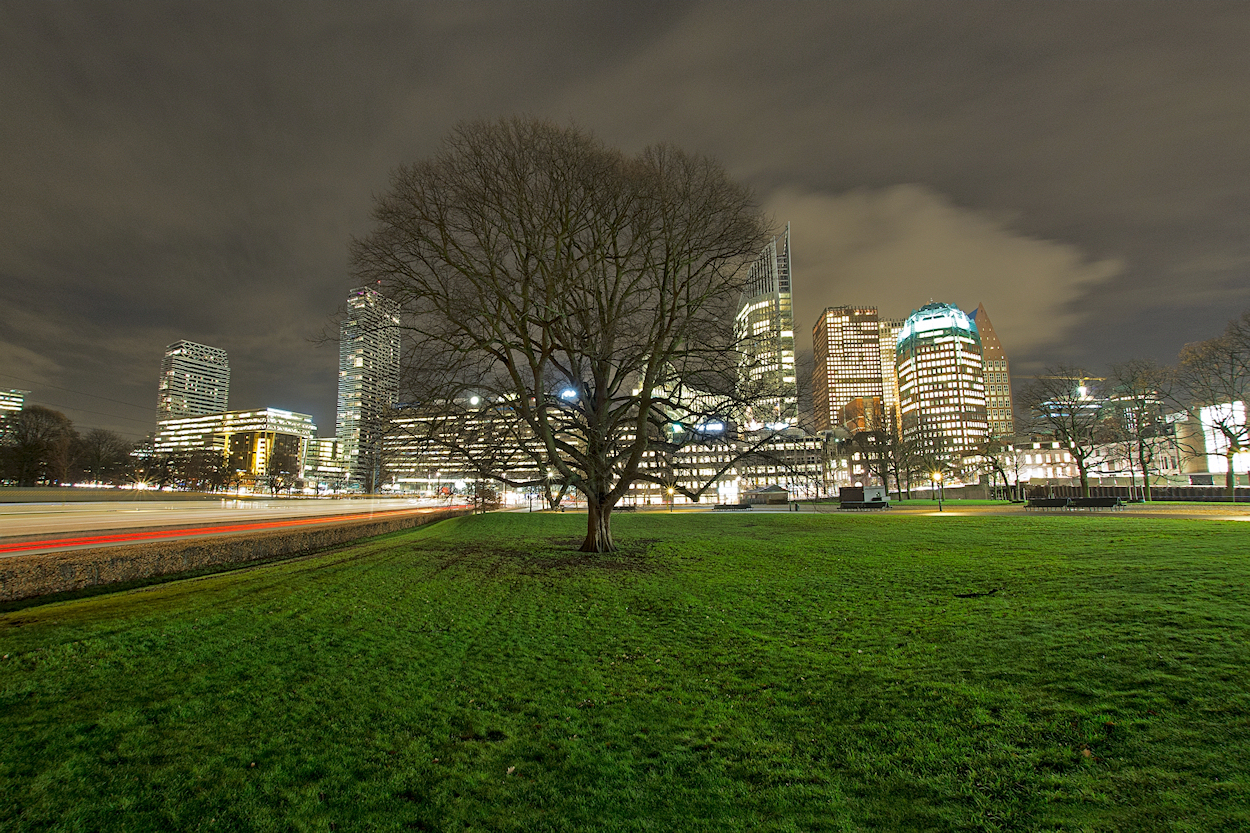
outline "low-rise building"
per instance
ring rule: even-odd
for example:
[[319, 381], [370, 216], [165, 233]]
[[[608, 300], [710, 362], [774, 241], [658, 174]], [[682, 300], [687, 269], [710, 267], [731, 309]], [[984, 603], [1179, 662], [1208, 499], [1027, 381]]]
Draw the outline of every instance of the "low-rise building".
[[275, 467], [281, 466], [283, 473], [303, 479], [309, 444], [317, 431], [311, 416], [273, 408], [266, 408], [160, 420], [153, 444], [153, 453], [179, 455], [202, 451], [218, 452], [226, 459], [228, 467], [244, 481], [254, 485], [259, 479], [273, 474]]

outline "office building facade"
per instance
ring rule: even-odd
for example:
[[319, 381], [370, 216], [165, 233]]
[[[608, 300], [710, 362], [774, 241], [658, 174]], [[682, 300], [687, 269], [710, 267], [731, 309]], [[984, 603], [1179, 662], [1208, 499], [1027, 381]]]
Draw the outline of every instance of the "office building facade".
[[158, 420], [221, 413], [228, 409], [230, 371], [227, 354], [224, 350], [189, 341], [183, 340], [167, 346], [162, 360], [160, 381], [158, 387]]
[[941, 456], [954, 463], [960, 453], [976, 448], [985, 441], [987, 430], [981, 337], [973, 320], [955, 305], [931, 303], [912, 313], [900, 330], [896, 350], [902, 436], [906, 440], [915, 442], [920, 453]]
[[904, 319], [879, 319], [879, 340], [881, 351], [880, 357], [883, 393], [883, 411], [893, 422], [893, 431], [901, 431], [899, 391], [897, 368], [897, 344], [899, 335], [904, 324]]
[[757, 403], [748, 416], [749, 424], [779, 428], [797, 424], [798, 392], [795, 359], [791, 277], [790, 228], [788, 223], [783, 236], [771, 242], [751, 268], [748, 287], [741, 297], [735, 319], [735, 332], [742, 355], [741, 383]]
[[[870, 413], [879, 417], [885, 396], [878, 312], [875, 307], [861, 306], [828, 307], [819, 317], [813, 329], [813, 348], [814, 362], [812, 395], [815, 414], [814, 425], [818, 432], [840, 427], [850, 430], [875, 430]], [[848, 406], [853, 403], [854, 416], [848, 412]]]
[[988, 430], [991, 436], [1008, 437], [1015, 435], [1014, 407], [1009, 362], [982, 303], [976, 310], [969, 315], [980, 334], [983, 354], [986, 406]]
[[340, 323], [340, 352], [336, 430], [349, 482], [373, 492], [380, 484], [382, 447], [387, 421], [398, 397], [401, 343], [398, 305], [371, 288], [361, 286], [350, 293], [347, 305], [348, 317]]
[[25, 404], [25, 398], [30, 392], [25, 390], [8, 389], [4, 390], [0, 390], [0, 416], [7, 412], [16, 412], [22, 410]]
[[303, 477], [310, 444], [317, 430], [311, 416], [273, 408], [267, 408], [159, 420], [152, 450], [157, 453], [183, 456], [198, 452], [208, 452], [221, 455], [230, 470], [250, 482], [271, 474], [276, 465], [297, 477]]

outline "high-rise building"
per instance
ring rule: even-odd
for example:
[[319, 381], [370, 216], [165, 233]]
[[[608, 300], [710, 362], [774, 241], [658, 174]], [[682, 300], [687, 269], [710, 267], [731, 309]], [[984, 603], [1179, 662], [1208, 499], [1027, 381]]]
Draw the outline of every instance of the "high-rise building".
[[968, 315], [952, 304], [930, 303], [911, 314], [900, 331], [896, 351], [902, 433], [904, 439], [917, 442], [921, 452], [952, 456], [978, 446], [984, 441], [987, 431], [981, 338], [976, 325]]
[[880, 325], [877, 308], [868, 306], [843, 306], [826, 308], [813, 328], [814, 364], [812, 390], [816, 431], [822, 431], [847, 426], [847, 405], [856, 400], [856, 429], [865, 430], [874, 427], [863, 423], [865, 419], [871, 421], [880, 416], [884, 395]]
[[784, 235], [771, 241], [751, 268], [748, 287], [741, 297], [735, 319], [735, 332], [742, 355], [742, 383], [753, 392], [757, 404], [748, 415], [748, 423], [782, 428], [797, 424], [798, 392], [795, 362], [790, 258], [790, 229], [788, 223]]
[[382, 440], [390, 410], [397, 404], [401, 341], [399, 327], [399, 306], [370, 287], [362, 287], [352, 290], [348, 299], [348, 317], [340, 324], [340, 353], [336, 431], [349, 479], [372, 492], [378, 485], [382, 454]]
[[184, 340], [173, 343], [166, 348], [162, 362], [158, 394], [158, 419], [164, 419], [220, 413], [227, 411], [230, 376], [227, 354], [223, 350]]
[[980, 333], [983, 355], [988, 431], [993, 436], [1011, 436], [1015, 435], [1014, 410], [1009, 363], [1001, 343], [994, 330], [983, 304], [979, 304], [977, 309], [969, 315]]
[[31, 392], [24, 390], [7, 389], [9, 390], [0, 390], [0, 413], [20, 411], [24, 407], [25, 401], [25, 397]]
[[879, 324], [879, 338], [881, 350], [881, 369], [883, 389], [883, 413], [892, 420], [895, 432], [900, 430], [900, 409], [896, 351], [899, 334], [905, 322], [901, 319], [880, 319]]

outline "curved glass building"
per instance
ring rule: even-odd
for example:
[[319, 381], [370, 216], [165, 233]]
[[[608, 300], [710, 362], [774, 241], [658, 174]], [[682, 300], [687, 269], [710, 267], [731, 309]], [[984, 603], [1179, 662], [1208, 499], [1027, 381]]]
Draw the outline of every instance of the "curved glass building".
[[987, 436], [987, 423], [982, 342], [976, 323], [954, 304], [930, 303], [911, 314], [900, 329], [895, 353], [899, 388], [900, 415], [903, 439], [918, 441], [922, 453], [956, 454], [980, 445]]

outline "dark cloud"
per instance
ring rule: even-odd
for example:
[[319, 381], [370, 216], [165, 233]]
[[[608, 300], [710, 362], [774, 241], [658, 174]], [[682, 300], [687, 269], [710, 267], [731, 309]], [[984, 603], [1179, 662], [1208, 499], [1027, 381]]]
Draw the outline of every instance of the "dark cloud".
[[[1027, 368], [1065, 359], [1095, 366], [1141, 354], [1169, 361], [1183, 342], [1209, 336], [1250, 304], [1250, 158], [1243, 147], [1250, 128], [1250, 9], [1242, 4], [760, 3], [44, 3], [0, 2], [0, 361], [1, 385], [35, 388], [37, 400], [63, 406], [78, 422], [141, 433], [153, 406], [161, 349], [183, 337], [229, 350], [233, 370], [232, 406], [281, 406], [312, 413], [323, 432], [333, 431], [336, 356], [308, 340], [328, 324], [349, 286], [347, 240], [368, 230], [370, 203], [396, 164], [428, 155], [459, 119], [529, 113], [577, 123], [630, 150], [661, 140], [715, 155], [755, 188], [779, 222], [793, 220], [800, 335], [826, 304], [873, 303], [900, 315], [934, 297], [971, 308], [983, 300], [1016, 362]], [[131, 409], [56, 388], [136, 403]]]

